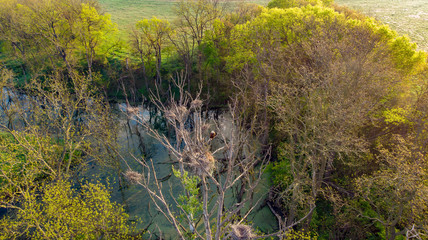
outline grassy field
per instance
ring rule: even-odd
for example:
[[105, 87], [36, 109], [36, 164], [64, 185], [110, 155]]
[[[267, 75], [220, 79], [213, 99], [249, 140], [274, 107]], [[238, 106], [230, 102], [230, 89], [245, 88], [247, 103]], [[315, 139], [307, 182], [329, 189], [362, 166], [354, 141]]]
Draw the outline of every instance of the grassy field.
[[344, 5], [362, 12], [367, 15], [375, 18], [389, 25], [400, 34], [406, 34], [415, 42], [416, 42], [421, 50], [428, 51], [428, 0], [335, 0], [336, 4]]
[[174, 3], [172, 0], [99, 0], [100, 3], [104, 11], [110, 14], [113, 22], [117, 23], [121, 30], [127, 29], [133, 25], [139, 20], [145, 18], [151, 18], [153, 15], [159, 18], [171, 20], [173, 18], [173, 14], [172, 7]]
[[[175, 16], [174, 17], [173, 7], [176, 0], [99, 0], [100, 3], [104, 11], [110, 14], [113, 22], [117, 23], [120, 30], [124, 30], [128, 29], [132, 26], [139, 20], [145, 18], [150, 18], [154, 16], [162, 19], [173, 20]], [[266, 5], [270, 0], [252, 0], [251, 2], [257, 3], [262, 5]], [[232, 6], [241, 0], [234, 1], [228, 1]]]

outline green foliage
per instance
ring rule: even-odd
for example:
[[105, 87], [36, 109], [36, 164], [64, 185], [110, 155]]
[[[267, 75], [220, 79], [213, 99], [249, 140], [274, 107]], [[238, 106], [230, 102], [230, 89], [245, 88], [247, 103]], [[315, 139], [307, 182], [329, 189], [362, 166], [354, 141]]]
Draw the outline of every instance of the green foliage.
[[109, 14], [99, 14], [96, 8], [88, 4], [82, 3], [80, 13], [78, 17], [78, 21], [73, 24], [73, 33], [76, 37], [77, 47], [81, 52], [85, 53], [90, 57], [99, 57], [97, 58], [107, 57], [112, 48], [116, 47], [117, 41], [114, 34], [118, 31], [116, 25], [111, 22]]
[[383, 44], [389, 44], [390, 59], [394, 62], [396, 69], [407, 75], [416, 73], [422, 69], [426, 62], [426, 53], [416, 51], [416, 45], [410, 42], [408, 38], [404, 37], [397, 37], [396, 33], [386, 26], [379, 23], [369, 18], [361, 20], [355, 19], [346, 19], [343, 15], [336, 12], [331, 8], [318, 5], [315, 6], [309, 5], [301, 8], [273, 9], [266, 9], [257, 17], [253, 20], [244, 24], [235, 26], [232, 31], [231, 36], [231, 50], [230, 54], [227, 58], [229, 69], [242, 69], [243, 65], [256, 63], [256, 53], [261, 49], [280, 45], [285, 46], [304, 42], [312, 35], [314, 31], [326, 31], [335, 25], [339, 25], [342, 30], [342, 34], [348, 34], [361, 28], [364, 28], [370, 31], [373, 39], [378, 38], [379, 46]]
[[426, 53], [421, 51], [416, 51], [418, 46], [414, 43], [411, 43], [409, 38], [405, 36], [401, 36], [390, 40], [391, 50], [394, 62], [396, 67], [405, 73], [412, 74], [416, 73], [421, 70], [423, 66], [426, 62], [427, 57]]
[[23, 194], [28, 190], [39, 183], [39, 181], [55, 175], [53, 168], [54, 168], [56, 160], [61, 154], [61, 146], [57, 144], [49, 137], [41, 137], [31, 134], [13, 131], [9, 133], [2, 132], [0, 139], [0, 147], [1, 151], [0, 158], [0, 204], [7, 204], [13, 202], [15, 198]]
[[25, 0], [20, 2], [14, 1], [0, 6], [0, 11], [5, 13], [0, 19], [2, 25], [0, 39], [5, 41], [9, 46], [6, 53], [11, 57], [9, 61], [21, 63], [20, 73], [27, 77], [33, 74], [49, 73], [67, 70], [70, 75], [73, 68], [87, 69], [91, 75], [94, 60], [106, 65], [106, 60], [113, 51], [119, 51], [120, 45], [116, 37], [116, 26], [111, 23], [109, 15], [99, 14], [95, 2], [90, 0], [78, 1], [50, 0], [34, 1]]
[[408, 124], [409, 122], [407, 116], [409, 113], [407, 112], [409, 111], [402, 108], [395, 108], [391, 109], [388, 109], [383, 112], [383, 115], [385, 119], [384, 121], [389, 124], [397, 125], [404, 124]]
[[274, 186], [278, 186], [282, 188], [285, 188], [290, 185], [293, 181], [293, 177], [291, 173], [291, 170], [290, 161], [286, 158], [287, 154], [283, 151], [287, 151], [282, 147], [280, 145], [277, 149], [278, 158], [277, 162], [270, 163], [268, 170], [269, 171], [271, 175], [271, 179], [272, 183]]
[[[27, 85], [25, 89], [27, 94], [32, 97], [26, 98], [16, 95], [4, 95], [7, 91], [2, 91], [0, 104], [5, 118], [1, 125], [4, 130], [0, 138], [0, 203], [2, 207], [17, 208], [21, 201], [26, 200], [32, 195], [31, 191], [37, 186], [56, 179], [61, 179], [80, 171], [88, 161], [99, 161], [103, 162], [112, 156], [104, 149], [108, 146], [111, 150], [115, 145], [115, 126], [108, 126], [111, 122], [108, 113], [109, 109], [103, 99], [97, 98], [93, 86], [89, 86], [87, 78], [82, 78], [75, 76], [75, 89], [69, 85], [58, 76], [47, 77], [43, 79], [45, 86], [38, 81], [34, 81]], [[14, 104], [7, 103], [3, 101], [10, 101]]]
[[264, 9], [262, 13], [251, 21], [244, 24], [235, 26], [231, 34], [231, 52], [227, 59], [229, 69], [240, 69], [247, 64], [256, 64], [257, 60], [257, 54], [260, 50], [276, 46], [285, 46], [299, 43], [311, 36], [311, 26], [315, 26], [319, 29], [328, 28], [329, 24], [333, 22], [342, 21], [343, 17], [330, 8], [326, 8], [318, 6], [308, 6], [304, 8], [276, 9], [278, 8], [268, 9]]
[[312, 220], [310, 224], [312, 230], [318, 233], [318, 239], [331, 239], [331, 234], [336, 229], [334, 229], [336, 221], [336, 220], [333, 214], [333, 203], [330, 202], [324, 199], [319, 199], [316, 204], [317, 206], [316, 210], [314, 211]]
[[314, 240], [318, 239], [318, 236], [315, 234], [304, 229], [298, 230], [291, 229], [286, 233], [285, 240]]
[[162, 56], [169, 53], [172, 49], [169, 43], [171, 38], [174, 33], [169, 22], [167, 20], [163, 20], [152, 17], [154, 18], [141, 20], [136, 23], [136, 28], [133, 32], [131, 44], [135, 52], [139, 55], [141, 63], [142, 64], [146, 90], [148, 90], [149, 87], [147, 78], [150, 77], [150, 73], [151, 65], [155, 65], [156, 69], [156, 78], [158, 86], [162, 88], [162, 76], [161, 72]]
[[[16, 179], [20, 179], [19, 182], [23, 180], [24, 174], [21, 172], [26, 164], [26, 157], [25, 159], [26, 152], [23, 148], [18, 145], [12, 135], [5, 132], [0, 132], [0, 150], [1, 148], [0, 157], [0, 168], [3, 173], [7, 173], [8, 178]], [[8, 195], [17, 191], [16, 186], [8, 184], [9, 181], [3, 176], [2, 178], [0, 175], [0, 199], [4, 198], [4, 192]], [[29, 172], [30, 170], [35, 167], [30, 165], [25, 167]]]
[[88, 183], [82, 186], [80, 191], [74, 190], [68, 181], [61, 180], [46, 185], [42, 188], [44, 190], [40, 197], [38, 191], [32, 190], [22, 204], [21, 208], [17, 210], [15, 216], [3, 218], [0, 222], [0, 227], [3, 233], [3, 237], [9, 239], [21, 236], [25, 236], [34, 239], [99, 239], [100, 237], [110, 239], [127, 239], [128, 235], [132, 233], [132, 226], [129, 226], [127, 222], [128, 216], [122, 207], [114, 203], [110, 202], [108, 189], [103, 185], [99, 183]]
[[157, 60], [158, 60], [156, 64], [160, 64], [162, 51], [169, 50], [171, 48], [167, 48], [169, 41], [169, 39], [173, 33], [170, 23], [166, 20], [158, 19], [154, 17], [150, 19], [144, 19], [137, 22], [136, 25], [137, 30], [139, 33], [139, 38], [140, 44], [144, 44], [147, 46], [138, 46], [142, 48], [146, 47], [149, 49], [143, 50], [138, 50], [141, 52], [145, 52], [146, 57], [150, 58], [152, 51]]
[[185, 194], [181, 194], [178, 198], [179, 205], [183, 210], [188, 217], [192, 218], [198, 215], [202, 210], [202, 204], [199, 198], [199, 189], [197, 185], [200, 181], [199, 177], [195, 175], [189, 177], [189, 173], [184, 170], [182, 175], [179, 170], [172, 168], [175, 177], [179, 178], [185, 189]]
[[333, 0], [271, 0], [267, 6], [269, 8], [286, 8], [303, 7], [309, 5], [323, 5], [327, 6], [333, 2]]
[[154, 17], [150, 19], [145, 19], [141, 20], [136, 23], [136, 27], [142, 31], [145, 35], [147, 39], [147, 42], [151, 44], [157, 44], [160, 40], [165, 40], [168, 35], [167, 34], [171, 31], [171, 27], [169, 22], [166, 20], [159, 19], [155, 17]]

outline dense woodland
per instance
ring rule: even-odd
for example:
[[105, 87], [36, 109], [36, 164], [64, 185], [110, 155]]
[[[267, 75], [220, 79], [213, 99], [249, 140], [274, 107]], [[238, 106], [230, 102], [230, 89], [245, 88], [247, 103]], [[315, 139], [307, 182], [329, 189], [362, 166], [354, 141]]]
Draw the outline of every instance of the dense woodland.
[[[265, 7], [254, 4], [236, 4], [215, 0], [179, 0], [174, 5], [175, 21], [154, 18], [137, 20], [133, 29], [123, 34], [94, 0], [0, 0], [0, 189], [0, 239], [163, 239], [162, 229], [145, 229], [137, 222], [146, 220], [131, 219], [123, 205], [111, 201], [108, 183], [104, 181], [84, 181], [80, 177], [87, 167], [96, 164], [117, 171], [123, 184], [145, 189], [153, 204], [175, 230], [175, 239], [428, 239], [428, 75], [427, 52], [417, 51], [417, 45], [376, 20], [328, 0], [273, 0]], [[111, 107], [118, 102], [125, 103], [127, 116], [137, 121], [143, 130], [162, 144], [174, 163], [162, 166], [173, 170], [173, 180], [180, 183], [181, 193], [174, 196], [160, 179], [148, 154], [131, 155], [142, 166], [136, 169], [129, 166], [122, 153], [127, 150], [117, 142], [119, 128]], [[269, 206], [278, 223], [274, 232], [263, 232], [246, 218], [260, 205]], [[154, 111], [166, 130], [161, 130], [138, 114], [139, 103]], [[264, 179], [268, 179], [271, 188], [260, 198], [255, 197], [257, 186]], [[226, 116], [232, 130], [224, 131], [219, 115]], [[208, 118], [208, 113], [214, 111], [216, 116]]]

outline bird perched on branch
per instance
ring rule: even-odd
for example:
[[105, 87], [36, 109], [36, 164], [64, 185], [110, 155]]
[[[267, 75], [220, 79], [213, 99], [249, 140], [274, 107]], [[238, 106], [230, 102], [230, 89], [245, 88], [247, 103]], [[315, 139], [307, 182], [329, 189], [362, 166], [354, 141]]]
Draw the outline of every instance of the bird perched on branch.
[[210, 136], [211, 141], [217, 134], [215, 131], [211, 131]]

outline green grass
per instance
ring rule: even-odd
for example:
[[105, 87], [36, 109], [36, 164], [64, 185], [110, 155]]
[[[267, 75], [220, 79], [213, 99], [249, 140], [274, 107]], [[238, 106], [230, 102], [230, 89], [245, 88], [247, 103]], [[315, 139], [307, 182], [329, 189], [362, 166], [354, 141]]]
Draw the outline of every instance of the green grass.
[[150, 18], [155, 15], [158, 18], [172, 20], [174, 15], [172, 7], [175, 3], [171, 0], [99, 0], [100, 3], [104, 11], [110, 14], [113, 22], [117, 23], [120, 30], [124, 30], [128, 29], [134, 25], [138, 20], [145, 18]]
[[386, 24], [390, 25], [391, 28], [395, 30], [400, 34], [406, 34], [415, 42], [416, 42], [421, 50], [428, 51], [428, 4], [427, 0], [334, 0], [337, 4], [346, 6], [359, 11], [367, 15], [375, 18]]
[[[175, 5], [175, 0], [99, 0], [104, 12], [111, 14], [112, 21], [118, 24], [119, 31], [128, 30], [139, 20], [146, 18], [150, 18], [154, 16], [158, 18], [165, 19], [172, 21], [175, 17], [173, 9], [174, 3]], [[270, 0], [252, 0], [248, 2], [258, 3], [262, 5], [266, 5]], [[226, 2], [231, 3], [231, 6], [234, 6], [234, 4], [241, 0], [229, 0]]]

